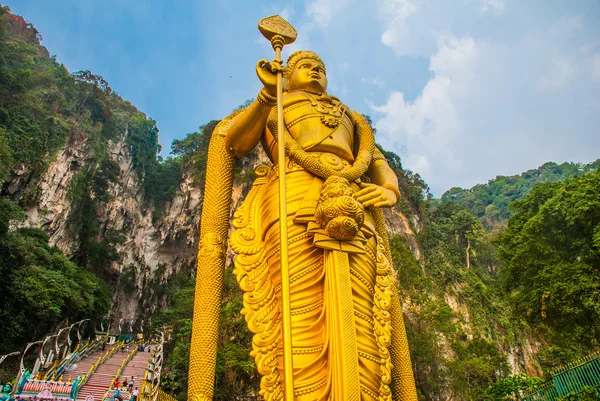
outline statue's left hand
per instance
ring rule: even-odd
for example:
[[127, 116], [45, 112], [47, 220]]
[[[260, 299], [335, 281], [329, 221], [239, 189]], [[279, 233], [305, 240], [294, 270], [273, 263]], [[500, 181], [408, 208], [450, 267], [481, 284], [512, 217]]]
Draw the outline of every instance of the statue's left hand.
[[257, 63], [256, 68], [256, 72], [258, 77], [263, 84], [266, 91], [272, 96], [276, 96], [276, 91], [277, 73], [282, 69], [280, 60], [273, 60], [272, 62], [268, 62], [266, 59], [262, 59]]
[[354, 194], [355, 198], [366, 207], [372, 206], [377, 207], [392, 207], [396, 202], [396, 195], [391, 191], [378, 185], [369, 183], [361, 183], [360, 185], [361, 189]]

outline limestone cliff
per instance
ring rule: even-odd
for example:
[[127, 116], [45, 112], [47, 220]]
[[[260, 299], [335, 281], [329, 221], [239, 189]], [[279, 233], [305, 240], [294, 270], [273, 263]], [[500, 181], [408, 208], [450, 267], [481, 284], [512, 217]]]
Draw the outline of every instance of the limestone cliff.
[[[111, 265], [114, 272], [122, 272], [126, 266], [135, 266], [133, 291], [126, 292], [120, 280], [116, 281], [110, 320], [115, 330], [119, 319], [134, 320], [146, 316], [165, 305], [166, 299], [158, 297], [154, 290], [166, 282], [179, 271], [191, 271], [194, 266], [202, 194], [200, 189], [191, 185], [191, 177], [183, 177], [178, 191], [171, 201], [166, 204], [159, 220], [153, 221], [151, 211], [142, 198], [138, 174], [133, 169], [130, 148], [125, 142], [125, 132], [116, 142], [109, 142], [107, 149], [108, 157], [119, 165], [119, 178], [108, 189], [108, 201], [98, 203], [96, 214], [101, 229], [100, 236], [112, 230], [122, 234], [123, 240], [115, 246], [120, 258]], [[72, 136], [67, 144], [50, 163], [45, 173], [39, 178], [30, 179], [31, 172], [25, 171], [15, 171], [6, 188], [8, 195], [17, 200], [33, 189], [37, 192], [37, 202], [25, 208], [27, 219], [22, 225], [42, 228], [50, 235], [50, 244], [58, 247], [69, 257], [77, 251], [77, 238], [68, 225], [69, 215], [72, 211], [72, 202], [69, 192], [73, 179], [84, 167], [91, 156], [85, 132]]]

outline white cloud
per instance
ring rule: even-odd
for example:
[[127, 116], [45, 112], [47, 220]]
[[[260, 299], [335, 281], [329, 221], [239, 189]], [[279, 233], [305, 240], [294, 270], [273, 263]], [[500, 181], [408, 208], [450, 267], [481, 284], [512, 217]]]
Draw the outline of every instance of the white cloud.
[[[406, 167], [421, 174], [437, 196], [452, 186], [470, 187], [501, 174], [515, 174], [540, 165], [547, 161], [590, 161], [599, 157], [600, 139], [595, 133], [600, 125], [600, 55], [594, 42], [590, 42], [589, 26], [581, 15], [563, 17], [537, 26], [509, 39], [495, 40], [477, 35], [477, 29], [471, 28], [472, 34], [456, 35], [448, 24], [426, 7], [421, 7], [400, 23], [391, 18], [381, 29], [390, 36], [388, 41], [381, 41], [401, 56], [424, 54], [432, 44], [426, 43], [417, 48], [411, 45], [416, 37], [426, 37], [424, 31], [435, 37], [435, 48], [428, 54], [431, 77], [415, 99], [408, 101], [405, 94], [391, 87], [387, 100], [370, 102], [380, 142], [387, 148], [400, 154]], [[423, 21], [430, 21], [428, 26], [419, 25]], [[394, 83], [385, 75], [386, 83]], [[474, 14], [482, 11], [473, 7]]]
[[385, 45], [393, 48], [398, 55], [410, 53], [411, 43], [408, 33], [408, 29], [406, 21], [409, 17], [417, 12], [418, 8], [415, 4], [407, 0], [383, 0], [379, 6], [379, 17], [386, 22], [387, 29], [381, 34], [381, 42]]
[[342, 11], [348, 2], [347, 0], [312, 0], [306, 4], [305, 9], [307, 16], [323, 29], [327, 28], [335, 15], [339, 12]]
[[287, 7], [286, 7], [277, 14], [287, 21], [289, 21], [293, 15], [293, 10]]
[[505, 4], [504, 5], [504, 0], [481, 0], [480, 7], [480, 11], [484, 13], [490, 12], [496, 15], [499, 15], [503, 13]]
[[435, 75], [425, 86], [420, 96], [412, 102], [407, 102], [401, 92], [392, 92], [385, 104], [380, 106], [370, 105], [374, 111], [381, 113], [382, 117], [376, 124], [377, 130], [383, 134], [380, 138], [383, 145], [392, 149], [406, 148], [407, 152], [403, 155], [404, 165], [426, 176], [436, 174], [436, 167], [442, 165], [450, 169], [459, 168], [462, 164], [453, 150], [453, 144], [463, 128], [457, 108], [457, 100], [469, 95], [469, 87], [467, 82], [471, 80], [471, 66], [477, 57], [477, 46], [471, 37], [459, 38], [445, 36], [440, 38], [438, 52], [431, 57], [430, 69]]
[[430, 70], [436, 74], [447, 75], [451, 75], [456, 73], [460, 73], [467, 70], [476, 57], [477, 50], [474, 39], [470, 37], [457, 38], [451, 35], [440, 35], [438, 42], [438, 52], [432, 56], [430, 60]]

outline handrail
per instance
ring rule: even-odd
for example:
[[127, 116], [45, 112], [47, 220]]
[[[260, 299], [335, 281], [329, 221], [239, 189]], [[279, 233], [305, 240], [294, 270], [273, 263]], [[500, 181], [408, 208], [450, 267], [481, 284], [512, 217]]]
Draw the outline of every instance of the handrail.
[[[158, 386], [154, 386], [150, 381], [144, 380], [142, 383], [142, 387], [140, 391], [140, 401], [148, 401], [152, 400], [157, 401], [176, 401], [176, 398], [168, 394], [161, 390]], [[146, 390], [149, 389], [149, 391]]]
[[109, 398], [110, 392], [111, 391], [113, 387], [113, 383], [115, 382], [118, 377], [120, 377], [123, 371], [127, 365], [136, 354], [138, 352], [138, 348], [136, 343], [130, 343], [130, 345], [135, 345], [132, 350], [122, 362], [119, 368], [116, 373], [113, 377], [109, 388], [104, 394], [102, 398], [102, 400]]
[[595, 352], [568, 364], [560, 367], [552, 371], [549, 380], [525, 392], [524, 397], [524, 401], [549, 400], [555, 400], [568, 394], [581, 392], [584, 387], [593, 387], [600, 390], [600, 352]]
[[117, 379], [122, 373], [126, 365], [128, 364], [138, 351], [138, 347], [136, 345], [133, 349], [128, 355], [122, 362], [121, 365], [117, 371], [116, 375], [114, 376], [113, 381]]
[[550, 376], [556, 376], [566, 371], [571, 370], [580, 366], [584, 365], [593, 360], [600, 358], [600, 351], [598, 351], [580, 358], [566, 365], [557, 368], [550, 372]]
[[85, 356], [89, 356], [93, 352], [98, 350], [102, 344], [106, 342], [108, 338], [108, 334], [105, 336], [94, 340], [85, 344], [82, 350], [67, 354], [62, 360], [55, 360], [53, 365], [46, 373], [43, 380], [58, 380], [63, 371], [65, 370], [76, 361], [80, 361]]
[[73, 391], [72, 398], [75, 399], [77, 398], [79, 390], [86, 384], [89, 379], [95, 372], [101, 364], [102, 364], [116, 353], [120, 347], [119, 348], [118, 343], [115, 343], [112, 349], [108, 351], [103, 355], [95, 362], [92, 365], [86, 374], [83, 375], [81, 379], [72, 391]]
[[[149, 374], [152, 370], [151, 366], [156, 364], [155, 358], [158, 350], [156, 346], [149, 359], [146, 367], [145, 376], [140, 387], [140, 400], [155, 400], [158, 394], [157, 392], [159, 387], [151, 383], [156, 378], [148, 378]], [[149, 387], [149, 391], [147, 390]]]
[[[149, 358], [146, 368], [143, 380], [139, 388], [139, 394], [136, 401], [177, 401], [174, 397], [166, 393], [160, 389], [160, 374], [163, 357], [163, 348], [165, 340], [165, 333], [163, 330], [160, 337], [160, 342], [144, 341], [142, 343], [147, 345], [154, 344], [154, 349]], [[102, 401], [106, 400], [110, 400], [114, 401], [114, 396], [112, 392], [112, 384], [110, 389], [103, 395]], [[115, 377], [115, 380], [122, 372], [121, 368]], [[126, 364], [122, 364], [123, 369]], [[137, 352], [137, 346], [135, 350]]]

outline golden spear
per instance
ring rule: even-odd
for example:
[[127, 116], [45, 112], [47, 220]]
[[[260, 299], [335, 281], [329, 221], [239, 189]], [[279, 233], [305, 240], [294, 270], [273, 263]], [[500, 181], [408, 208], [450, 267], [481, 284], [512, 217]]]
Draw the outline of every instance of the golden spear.
[[291, 321], [288, 242], [287, 221], [286, 180], [286, 169], [284, 139], [283, 100], [283, 72], [281, 56], [281, 51], [284, 45], [293, 43], [297, 36], [296, 30], [284, 19], [279, 14], [261, 19], [258, 25], [259, 30], [270, 42], [276, 54], [274, 63], [270, 63], [274, 72], [277, 72], [277, 128], [279, 185], [279, 216], [280, 238], [281, 282], [282, 300], [281, 304], [282, 314], [284, 385], [284, 400], [289, 401], [294, 401]]

